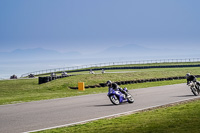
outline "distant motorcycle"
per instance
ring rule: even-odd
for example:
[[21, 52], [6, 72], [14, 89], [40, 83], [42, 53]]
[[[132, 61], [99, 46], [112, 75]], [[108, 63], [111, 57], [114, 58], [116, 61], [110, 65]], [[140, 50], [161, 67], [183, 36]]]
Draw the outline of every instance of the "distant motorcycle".
[[198, 96], [200, 92], [200, 83], [198, 82], [192, 82], [188, 84], [188, 87], [189, 85], [192, 92], [195, 96]]
[[123, 102], [133, 103], [134, 101], [133, 96], [128, 92], [127, 88], [122, 89], [128, 93], [128, 94], [126, 97], [124, 93], [123, 95], [123, 93], [119, 91], [119, 89], [116, 90], [116, 92], [113, 88], [109, 88], [108, 91], [108, 95], [107, 95], [112, 103], [115, 105], [118, 105], [122, 103]]

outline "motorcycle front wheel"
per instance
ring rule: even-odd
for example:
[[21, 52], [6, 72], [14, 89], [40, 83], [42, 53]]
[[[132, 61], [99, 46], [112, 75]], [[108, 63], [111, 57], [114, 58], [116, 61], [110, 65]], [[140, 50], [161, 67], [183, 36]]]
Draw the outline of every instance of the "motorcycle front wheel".
[[191, 90], [194, 95], [197, 96], [199, 95], [199, 91], [194, 87], [191, 87]]
[[119, 105], [120, 104], [119, 99], [116, 95], [110, 95], [109, 98], [111, 102], [115, 105]]

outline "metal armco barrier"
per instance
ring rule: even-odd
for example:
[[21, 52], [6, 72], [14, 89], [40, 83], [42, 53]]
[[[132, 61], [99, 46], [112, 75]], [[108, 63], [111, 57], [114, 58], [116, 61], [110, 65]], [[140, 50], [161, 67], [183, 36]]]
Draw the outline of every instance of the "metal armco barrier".
[[[158, 63], [171, 63], [188, 62], [200, 62], [200, 58], [190, 58], [188, 59], [167, 59], [153, 60], [149, 60], [133, 61], [128, 61], [116, 62], [112, 62], [102, 63], [86, 65], [76, 66], [68, 67], [58, 68], [42, 70], [31, 72], [24, 74], [21, 75], [21, 77], [26, 77], [31, 74], [37, 75], [42, 74], [56, 72], [60, 72], [65, 71], [70, 72], [68, 71], [72, 72], [87, 71], [93, 67], [99, 67], [98, 71], [99, 70], [104, 69], [104, 68], [108, 69], [112, 69], [111, 68], [105, 68], [109, 66], [120, 65], [128, 65], [133, 64], [131, 65], [137, 64], [141, 64]], [[142, 67], [134, 67], [131, 69], [147, 69], [148, 67], [149, 66], [146, 66]], [[155, 66], [150, 67], [152, 68], [156, 68], [157, 67]], [[87, 69], [85, 70], [77, 70], [79, 69]], [[184, 65], [185, 68], [188, 65]], [[194, 66], [196, 65], [192, 66], [190, 67], [196, 67]], [[158, 69], [160, 67], [158, 66], [157, 66]], [[120, 68], [115, 68], [117, 69], [119, 69]]]
[[[103, 70], [101, 69], [108, 70], [112, 70], [127, 69], [143, 69], [158, 68], [176, 68], [191, 67], [200, 67], [200, 64], [196, 65], [173, 65], [159, 66], [144, 66], [130, 67], [114, 67], [106, 68], [104, 67], [91, 69], [94, 71]], [[90, 71], [90, 69], [86, 69], [82, 70], [74, 70], [67, 73], [76, 72]]]

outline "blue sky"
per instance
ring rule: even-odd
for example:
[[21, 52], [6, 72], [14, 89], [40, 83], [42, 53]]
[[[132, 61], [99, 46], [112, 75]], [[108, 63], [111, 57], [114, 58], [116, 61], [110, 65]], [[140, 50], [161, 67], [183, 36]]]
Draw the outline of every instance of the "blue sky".
[[0, 0], [0, 52], [8, 52], [17, 49], [43, 48], [56, 50], [60, 52], [78, 51], [82, 53], [91, 52], [97, 52], [113, 46], [121, 46], [131, 44], [135, 44], [151, 48], [158, 48], [163, 49], [168, 48], [177, 49], [181, 48], [186, 49], [200, 49], [200, 7], [199, 9], [200, 1], [198, 0]]

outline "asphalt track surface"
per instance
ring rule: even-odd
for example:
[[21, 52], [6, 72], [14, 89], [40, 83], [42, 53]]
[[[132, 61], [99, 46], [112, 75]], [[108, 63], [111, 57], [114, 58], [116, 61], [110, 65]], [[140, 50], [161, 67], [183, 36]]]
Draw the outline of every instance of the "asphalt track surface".
[[130, 113], [149, 108], [156, 107], [176, 102], [197, 98], [200, 96], [194, 96], [189, 88], [186, 84], [178, 84], [176, 85], [171, 85], [156, 87], [145, 88], [132, 90], [128, 91], [134, 96], [135, 102], [131, 104], [127, 103], [122, 104], [117, 106], [112, 104], [107, 96], [107, 93], [89, 95], [73, 97], [62, 98], [49, 100], [38, 101], [25, 103], [5, 105], [0, 105], [0, 133], [11, 133], [30, 132], [58, 127], [66, 126], [80, 123], [98, 119], [109, 117], [126, 113]]

